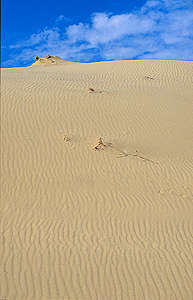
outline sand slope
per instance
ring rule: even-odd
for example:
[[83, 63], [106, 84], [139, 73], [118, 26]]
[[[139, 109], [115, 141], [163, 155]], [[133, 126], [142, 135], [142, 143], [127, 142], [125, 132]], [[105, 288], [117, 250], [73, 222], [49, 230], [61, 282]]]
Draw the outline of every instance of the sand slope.
[[[1, 129], [1, 191], [2, 195], [1, 242], [1, 269], [0, 298], [24, 300], [46, 300], [53, 299], [74, 300], [78, 299], [109, 300], [123, 299], [140, 300], [175, 300], [191, 300], [193, 296], [193, 287], [192, 274], [193, 268], [192, 245], [193, 220], [192, 216], [193, 158], [192, 154], [193, 144], [193, 66], [192, 62], [158, 61], [118, 61], [86, 64], [78, 64], [50, 65], [2, 70]], [[96, 151], [92, 148], [97, 144], [100, 136], [105, 146]]]

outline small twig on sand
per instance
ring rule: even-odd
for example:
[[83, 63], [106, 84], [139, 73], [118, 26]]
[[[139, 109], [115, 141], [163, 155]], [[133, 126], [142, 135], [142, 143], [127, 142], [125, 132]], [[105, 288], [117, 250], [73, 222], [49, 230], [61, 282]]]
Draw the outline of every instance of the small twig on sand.
[[94, 146], [94, 149], [97, 150], [104, 150], [105, 146], [106, 148], [107, 146], [103, 141], [101, 137], [100, 137], [98, 141], [97, 145]]
[[66, 142], [70, 142], [72, 140], [66, 135], [64, 135], [64, 141]]
[[[154, 163], [158, 163], [154, 161], [138, 154], [136, 153], [134, 154], [130, 153], [122, 152], [121, 151], [120, 156], [117, 157], [119, 158], [123, 158], [124, 157], [131, 156], [136, 157], [140, 159]], [[136, 152], [138, 152], [137, 149]]]
[[102, 91], [99, 91], [98, 89], [98, 91], [92, 88], [88, 88], [89, 93], [102, 93]]
[[92, 88], [87, 89], [90, 91], [88, 92], [94, 92], [96, 91]]
[[149, 76], [145, 76], [146, 79], [154, 80], [154, 78]]
[[136, 153], [132, 154], [133, 153], [127, 153], [123, 151], [120, 151], [120, 150], [115, 148], [116, 147], [113, 147], [112, 143], [104, 143], [101, 137], [100, 137], [97, 144], [95, 145], [93, 149], [96, 150], [104, 150], [106, 148], [110, 147], [116, 151], [119, 151], [119, 155], [120, 156], [116, 156], [119, 158], [128, 157], [126, 156], [131, 156], [136, 157], [145, 161], [148, 161], [152, 163], [156, 164], [158, 163], [150, 159], [139, 154], [137, 150], [136, 149]]

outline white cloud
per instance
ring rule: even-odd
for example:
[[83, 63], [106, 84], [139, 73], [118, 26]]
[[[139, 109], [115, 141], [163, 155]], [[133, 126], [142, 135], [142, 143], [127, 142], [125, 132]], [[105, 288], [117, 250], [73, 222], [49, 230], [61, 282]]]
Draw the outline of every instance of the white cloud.
[[98, 13], [93, 16], [91, 25], [81, 23], [77, 25], [68, 26], [67, 31], [68, 39], [73, 42], [80, 41], [84, 41], [90, 43], [91, 45], [104, 44], [110, 42], [115, 41], [125, 36], [149, 33], [147, 32], [152, 31], [155, 25], [154, 20], [151, 19], [144, 15], [130, 14], [115, 15], [109, 16], [103, 13]]
[[71, 18], [67, 17], [62, 14], [58, 16], [55, 21], [56, 23], [63, 22], [67, 23], [71, 21]]
[[62, 15], [60, 15], [56, 18], [56, 22], [59, 22], [65, 19], [65, 16], [61, 14]]
[[108, 60], [110, 60], [129, 59], [135, 57], [139, 54], [139, 50], [131, 47], [115, 47], [117, 46], [110, 48], [104, 50], [103, 57]]
[[156, 6], [160, 4], [160, 2], [158, 1], [147, 1], [146, 4], [147, 7], [151, 7], [151, 8]]
[[47, 54], [56, 55], [74, 61], [110, 60], [123, 59], [133, 59], [137, 58], [142, 59], [179, 59], [189, 60], [193, 59], [193, 7], [190, 0], [181, 1], [175, 0], [148, 0], [145, 4], [136, 11], [125, 14], [116, 15], [104, 13], [96, 13], [92, 15], [90, 23], [83, 23], [75, 24], [65, 27], [60, 25], [64, 17], [63, 14], [59, 16], [56, 21], [57, 26], [50, 28], [46, 28], [38, 33], [33, 34], [26, 40], [10, 46], [11, 49], [17, 51], [17, 55], [8, 63], [26, 62], [31, 61], [33, 57]]

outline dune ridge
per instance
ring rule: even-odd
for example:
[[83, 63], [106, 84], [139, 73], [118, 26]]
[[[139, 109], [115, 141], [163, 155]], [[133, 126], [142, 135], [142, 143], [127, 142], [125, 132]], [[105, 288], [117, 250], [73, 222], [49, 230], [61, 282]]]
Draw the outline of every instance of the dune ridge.
[[193, 269], [192, 244], [193, 223], [192, 214], [193, 158], [192, 154], [193, 144], [192, 134], [193, 130], [192, 112], [193, 108], [192, 62], [162, 61], [115, 61], [117, 62], [48, 64], [46, 68], [41, 64], [24, 68], [2, 69], [1, 128], [1, 193], [2, 197], [1, 238], [1, 267], [0, 298], [24, 300], [46, 300], [53, 299], [74, 300], [78, 299], [109, 300], [125, 299], [138, 300], [192, 300], [193, 291], [192, 273]]

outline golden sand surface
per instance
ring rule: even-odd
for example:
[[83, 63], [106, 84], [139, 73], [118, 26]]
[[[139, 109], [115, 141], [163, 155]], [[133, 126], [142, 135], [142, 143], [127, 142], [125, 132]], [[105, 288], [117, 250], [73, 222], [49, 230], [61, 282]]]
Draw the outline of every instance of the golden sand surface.
[[91, 63], [63, 63], [40, 63], [24, 68], [2, 69], [1, 126], [1, 263], [0, 298], [11, 300], [188, 300], [193, 300], [193, 257], [192, 253], [193, 211], [193, 62], [174, 61], [122, 61]]

